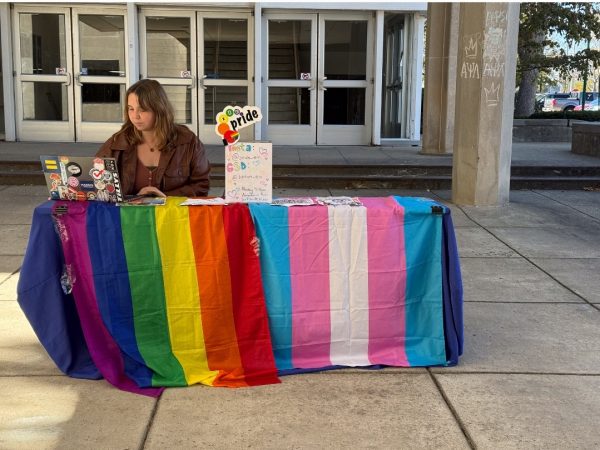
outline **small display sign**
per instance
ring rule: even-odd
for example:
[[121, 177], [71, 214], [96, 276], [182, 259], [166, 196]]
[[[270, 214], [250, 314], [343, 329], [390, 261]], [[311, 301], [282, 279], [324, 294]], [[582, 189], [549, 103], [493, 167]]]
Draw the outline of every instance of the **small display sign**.
[[227, 105], [222, 112], [217, 114], [216, 119], [215, 131], [217, 135], [221, 137], [224, 145], [236, 144], [240, 137], [239, 130], [245, 127], [253, 125], [259, 122], [263, 118], [259, 107], [253, 106], [247, 106], [241, 107], [237, 106]]
[[225, 202], [230, 203], [241, 202], [239, 203], [258, 202], [272, 203], [272, 144], [268, 142], [239, 142], [225, 146]]

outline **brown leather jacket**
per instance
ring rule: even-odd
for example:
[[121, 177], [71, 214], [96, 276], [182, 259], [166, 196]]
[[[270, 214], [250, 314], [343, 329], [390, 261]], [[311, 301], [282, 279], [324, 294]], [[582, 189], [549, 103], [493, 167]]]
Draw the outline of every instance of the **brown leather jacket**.
[[[169, 143], [162, 151], [158, 168], [155, 173], [155, 180], [159, 189], [168, 196], [185, 196], [189, 197], [204, 196], [208, 195], [210, 167], [203, 145], [195, 134], [186, 127], [181, 125], [177, 125], [177, 137], [175, 141]], [[116, 133], [105, 142], [95, 156], [116, 158], [120, 176], [121, 186], [124, 195], [134, 195], [135, 174], [137, 163], [137, 155], [136, 146], [130, 146], [123, 135]]]

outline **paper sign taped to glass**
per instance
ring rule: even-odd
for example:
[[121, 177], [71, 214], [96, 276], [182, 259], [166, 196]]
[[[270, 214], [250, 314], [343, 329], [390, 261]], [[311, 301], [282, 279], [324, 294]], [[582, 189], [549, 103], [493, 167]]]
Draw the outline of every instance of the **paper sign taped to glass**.
[[240, 202], [245, 203], [255, 202], [262, 203], [271, 203], [272, 199], [272, 144], [268, 142], [238, 142], [225, 147], [225, 202], [230, 203]]

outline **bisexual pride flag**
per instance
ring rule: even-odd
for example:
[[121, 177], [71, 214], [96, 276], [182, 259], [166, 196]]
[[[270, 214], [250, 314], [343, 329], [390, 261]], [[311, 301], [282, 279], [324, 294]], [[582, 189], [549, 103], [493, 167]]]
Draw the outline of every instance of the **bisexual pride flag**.
[[[443, 239], [443, 207], [428, 199], [397, 197], [381, 198], [359, 198], [363, 206], [311, 206], [275, 207], [263, 204], [251, 204], [250, 209], [261, 245], [261, 268], [276, 363], [281, 373], [292, 373], [298, 369], [325, 368], [336, 366], [368, 366], [372, 365], [411, 366], [446, 365], [452, 359], [446, 352], [443, 287], [444, 278]], [[462, 321], [459, 334], [462, 341]]]
[[[181, 198], [169, 198], [165, 206], [116, 206], [93, 202], [56, 202], [54, 215], [62, 246], [68, 278], [90, 356], [99, 371], [109, 382], [122, 389], [156, 396], [160, 391], [156, 387], [189, 385], [199, 383], [207, 385], [237, 387], [278, 382], [271, 346], [253, 224], [245, 205], [180, 208]], [[68, 213], [56, 213], [59, 207], [67, 207]]]

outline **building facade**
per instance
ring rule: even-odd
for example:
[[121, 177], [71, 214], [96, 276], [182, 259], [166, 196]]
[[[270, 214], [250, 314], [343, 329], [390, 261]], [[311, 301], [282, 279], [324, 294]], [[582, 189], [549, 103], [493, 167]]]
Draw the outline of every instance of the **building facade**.
[[204, 2], [200, 3], [43, 3], [0, 3], [0, 30], [2, 65], [0, 136], [9, 141], [101, 142], [121, 127], [126, 88], [139, 79], [152, 78], [162, 82], [175, 108], [176, 120], [187, 125], [207, 144], [221, 143], [215, 131], [215, 115], [228, 105], [257, 105], [264, 116], [259, 124], [241, 129], [242, 140], [268, 140], [278, 145], [390, 145], [420, 139], [424, 27], [427, 3], [253, 2]]

